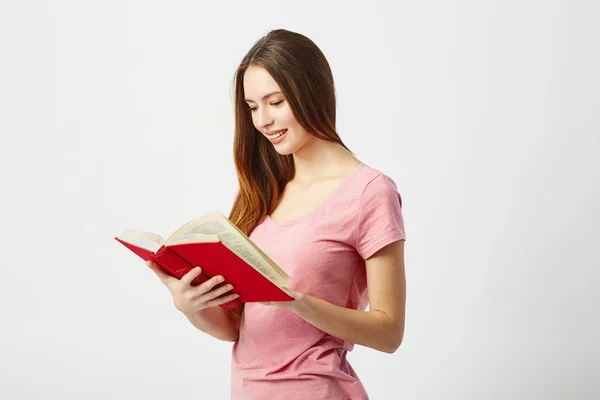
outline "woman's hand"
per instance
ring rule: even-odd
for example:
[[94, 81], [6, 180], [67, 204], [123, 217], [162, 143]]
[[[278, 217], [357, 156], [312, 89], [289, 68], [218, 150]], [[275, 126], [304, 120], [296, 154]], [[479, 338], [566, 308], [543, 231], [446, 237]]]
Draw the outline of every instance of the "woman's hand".
[[221, 286], [215, 287], [224, 281], [223, 276], [215, 276], [197, 286], [192, 286], [191, 283], [202, 272], [200, 267], [194, 268], [180, 279], [173, 277], [162, 271], [158, 265], [151, 261], [145, 262], [154, 272], [170, 291], [173, 297], [173, 303], [178, 310], [187, 315], [191, 315], [197, 312], [226, 303], [240, 296], [235, 293], [228, 293], [233, 289], [232, 285], [228, 284]]
[[303, 302], [306, 298], [304, 294], [294, 291], [286, 287], [282, 287], [282, 291], [283, 290], [295, 300], [289, 301], [265, 302], [261, 302], [262, 304], [270, 306], [277, 306], [287, 308], [295, 311], [299, 307], [301, 307]]

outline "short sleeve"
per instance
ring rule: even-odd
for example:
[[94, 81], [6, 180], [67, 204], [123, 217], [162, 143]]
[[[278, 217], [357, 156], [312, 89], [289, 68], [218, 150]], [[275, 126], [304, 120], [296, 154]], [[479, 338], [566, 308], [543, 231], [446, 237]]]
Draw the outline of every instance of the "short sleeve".
[[360, 256], [365, 260], [387, 245], [399, 240], [406, 240], [404, 221], [402, 210], [402, 199], [393, 180], [382, 174], [380, 174], [367, 184], [362, 194], [359, 208], [356, 235], [356, 249]]

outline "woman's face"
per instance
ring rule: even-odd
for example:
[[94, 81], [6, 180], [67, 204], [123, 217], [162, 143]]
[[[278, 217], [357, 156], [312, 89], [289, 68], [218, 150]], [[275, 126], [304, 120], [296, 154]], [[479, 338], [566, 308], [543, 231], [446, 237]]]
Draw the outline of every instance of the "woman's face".
[[279, 86], [268, 72], [263, 67], [251, 66], [245, 71], [243, 83], [246, 102], [250, 110], [255, 128], [269, 140], [279, 154], [286, 155], [294, 153], [312, 141], [315, 137], [306, 131], [297, 121]]

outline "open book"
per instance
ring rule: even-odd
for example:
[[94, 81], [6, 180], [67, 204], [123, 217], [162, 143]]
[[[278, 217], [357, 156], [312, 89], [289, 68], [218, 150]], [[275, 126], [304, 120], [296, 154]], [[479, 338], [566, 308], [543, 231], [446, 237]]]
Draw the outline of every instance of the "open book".
[[224, 309], [236, 308], [247, 302], [294, 301], [282, 288], [288, 284], [290, 277], [265, 254], [240, 230], [227, 218], [217, 211], [190, 221], [177, 230], [166, 239], [157, 234], [128, 229], [114, 238], [143, 259], [155, 261], [166, 273], [179, 279], [196, 266], [202, 267], [202, 273], [191, 283], [196, 286], [216, 275], [222, 275], [227, 283], [231, 283], [234, 288], [230, 293], [240, 294], [238, 298], [220, 306]]

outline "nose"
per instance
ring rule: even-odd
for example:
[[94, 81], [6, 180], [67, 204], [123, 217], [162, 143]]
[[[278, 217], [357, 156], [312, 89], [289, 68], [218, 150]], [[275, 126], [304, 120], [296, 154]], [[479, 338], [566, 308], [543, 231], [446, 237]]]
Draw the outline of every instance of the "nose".
[[268, 107], [261, 107], [256, 110], [256, 119], [257, 117], [256, 123], [258, 128], [262, 130], [273, 124], [273, 121], [269, 111]]

